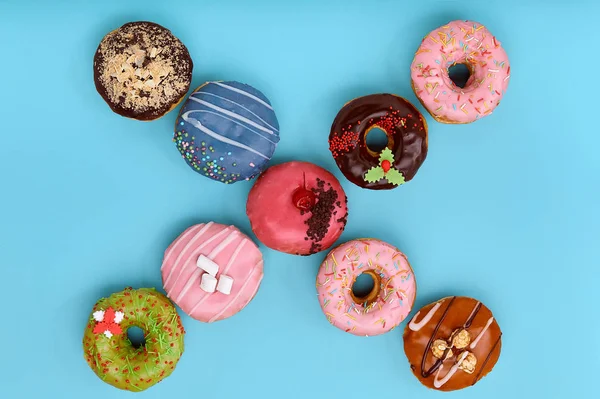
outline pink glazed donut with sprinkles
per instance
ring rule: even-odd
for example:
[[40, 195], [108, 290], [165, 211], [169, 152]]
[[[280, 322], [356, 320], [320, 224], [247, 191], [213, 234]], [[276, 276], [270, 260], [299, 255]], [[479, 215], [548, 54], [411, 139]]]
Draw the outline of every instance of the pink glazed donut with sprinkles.
[[[371, 336], [383, 334], [393, 329], [408, 316], [412, 308], [416, 293], [416, 284], [413, 271], [405, 255], [392, 245], [376, 239], [359, 239], [342, 244], [331, 251], [322, 264], [318, 273], [316, 284], [319, 302], [324, 313], [331, 324], [344, 331], [359, 336]], [[361, 293], [356, 292], [354, 285], [358, 276], [366, 274], [372, 278], [373, 285], [370, 291]]]
[[184, 231], [166, 250], [161, 270], [163, 285], [168, 297], [174, 302], [187, 314], [197, 320], [210, 323], [230, 317], [242, 310], [256, 295], [263, 277], [263, 257], [257, 246], [244, 234], [235, 227], [211, 222], [192, 226]]
[[[417, 97], [434, 119], [442, 123], [459, 124], [470, 123], [490, 114], [499, 104], [507, 88], [510, 75], [510, 67], [507, 55], [500, 43], [483, 25], [472, 21], [454, 21], [429, 33], [422, 41], [411, 66], [412, 87]], [[469, 75], [464, 87], [459, 86], [450, 77], [449, 68], [461, 63], [467, 67]]]

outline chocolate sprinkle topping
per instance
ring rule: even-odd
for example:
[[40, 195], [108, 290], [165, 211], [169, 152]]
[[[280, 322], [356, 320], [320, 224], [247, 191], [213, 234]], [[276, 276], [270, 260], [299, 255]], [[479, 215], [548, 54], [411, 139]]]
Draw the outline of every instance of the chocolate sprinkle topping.
[[[329, 183], [317, 178], [317, 187], [312, 189], [318, 199], [311, 211], [311, 217], [304, 222], [308, 225], [306, 238], [313, 241], [310, 250], [310, 255], [321, 251], [322, 247], [320, 243], [324, 238], [329, 230], [331, 218], [336, 209], [336, 203], [340, 205], [338, 192]], [[337, 221], [339, 222], [346, 219], [347, 215]]]

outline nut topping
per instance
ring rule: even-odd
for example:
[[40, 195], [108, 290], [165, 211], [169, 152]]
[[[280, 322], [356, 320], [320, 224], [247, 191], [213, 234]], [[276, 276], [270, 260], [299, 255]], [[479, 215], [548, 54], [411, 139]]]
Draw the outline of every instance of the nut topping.
[[466, 352], [468, 353], [464, 360], [460, 363], [458, 367], [462, 370], [471, 375], [474, 371], [477, 363], [477, 360], [474, 354], [470, 352]]
[[469, 332], [465, 329], [461, 328], [456, 330], [452, 333], [450, 337], [451, 347], [458, 349], [464, 349], [470, 344], [471, 340], [471, 336]]

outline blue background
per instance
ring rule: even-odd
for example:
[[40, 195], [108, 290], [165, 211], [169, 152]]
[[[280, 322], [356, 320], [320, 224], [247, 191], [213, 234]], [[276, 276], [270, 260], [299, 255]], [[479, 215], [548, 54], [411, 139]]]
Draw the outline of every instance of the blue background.
[[[598, 52], [597, 18], [600, 2], [514, 1], [493, 2], [320, 0], [298, 2], [268, 1], [102, 1], [94, 5], [81, 2], [4, 0], [0, 2], [0, 238], [3, 306], [0, 318], [0, 398], [125, 398], [131, 396], [99, 381], [84, 361], [81, 342], [85, 322], [96, 299], [128, 286], [161, 286], [160, 266], [164, 249], [186, 226], [208, 220], [235, 224], [250, 234], [244, 206], [251, 182], [225, 186], [197, 175], [183, 162], [171, 140], [176, 111], [151, 124], [129, 120], [112, 113], [95, 90], [92, 77], [92, 55], [104, 34], [130, 20], [151, 20], [170, 28], [187, 45], [195, 63], [193, 87], [208, 80], [229, 79], [250, 83], [265, 93], [273, 103], [281, 126], [281, 140], [274, 163], [297, 159], [314, 162], [336, 173], [349, 196], [350, 216], [342, 241], [371, 235], [393, 243], [409, 256], [418, 282], [417, 308], [449, 294], [476, 296], [493, 310], [504, 332], [501, 358], [493, 372], [473, 388], [446, 395], [459, 398], [596, 397], [593, 380], [600, 364], [598, 307], [600, 215], [599, 209]], [[172, 376], [139, 396], [150, 398], [189, 396], [201, 398], [433, 398], [442, 394], [423, 388], [410, 372], [402, 347], [402, 327], [380, 337], [358, 338], [331, 327], [319, 309], [314, 284], [323, 253], [305, 259], [274, 252], [263, 247], [266, 274], [257, 296], [242, 313], [210, 326], [184, 316], [186, 351]], [[413, 182], [388, 192], [363, 191], [341, 177], [326, 145], [330, 125], [340, 107], [353, 97], [380, 92], [393, 92], [417, 103], [410, 88], [409, 65], [423, 35], [450, 20], [468, 18], [485, 24], [506, 47], [513, 73], [504, 101], [492, 116], [466, 126], [441, 125], [429, 118], [429, 155]]]

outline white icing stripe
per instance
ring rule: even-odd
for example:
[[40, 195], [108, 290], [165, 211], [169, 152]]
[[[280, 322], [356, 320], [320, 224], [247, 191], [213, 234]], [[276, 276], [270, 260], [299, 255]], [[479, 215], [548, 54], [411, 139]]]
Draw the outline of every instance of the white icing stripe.
[[256, 286], [256, 287], [252, 293], [249, 297], [250, 299], [254, 298], [254, 297], [257, 293], [263, 278], [263, 276], [261, 275], [257, 285]]
[[[251, 128], [228, 117], [219, 113], [207, 110], [196, 110], [193, 112], [202, 113], [206, 113], [214, 115], [220, 117], [233, 123], [244, 128], [245, 129], [270, 142], [274, 144], [278, 144], [277, 143], [273, 141], [268, 137], [252, 129]], [[276, 137], [278, 136], [273, 136]]]
[[171, 269], [167, 277], [164, 281], [163, 285], [168, 294], [167, 286], [172, 276], [176, 266], [178, 263], [181, 257], [190, 246], [210, 228], [213, 224], [213, 222], [209, 222], [201, 228], [195, 236], [190, 240], [179, 254], [175, 260]]
[[208, 321], [209, 324], [219, 318], [222, 314], [228, 310], [230, 306], [232, 306], [238, 299], [244, 291], [246, 287], [251, 280], [254, 273], [263, 262], [261, 259], [255, 266], [254, 266], [243, 285], [240, 289], [237, 295], [229, 301], [225, 307]]
[[237, 238], [237, 230], [233, 230], [224, 240], [207, 255], [207, 257], [214, 261], [215, 257], [219, 255], [231, 242]]
[[[239, 253], [243, 247], [244, 245], [248, 240], [247, 238], [244, 238], [238, 246], [234, 251], [228, 263], [225, 268], [222, 272], [223, 274], [226, 273], [233, 264]], [[200, 299], [193, 307], [188, 314], [193, 315], [196, 310], [196, 309], [210, 296], [206, 295]]]
[[483, 329], [471, 344], [469, 348], [474, 349], [487, 330], [490, 326], [494, 319], [493, 317], [490, 317], [487, 322], [484, 328]]
[[225, 109], [211, 103], [195, 97], [193, 96], [196, 95], [201, 94], [201, 92], [197, 92], [190, 95], [189, 99], [207, 107], [239, 120], [252, 126], [258, 129], [270, 134], [274, 134], [274, 132], [247, 118], [238, 114]]
[[436, 373], [434, 380], [434, 388], [441, 388], [445, 383], [449, 381], [451, 377], [455, 374], [461, 364], [469, 353], [470, 352], [464, 351], [459, 357], [456, 363], [452, 367], [446, 375], [440, 380], [438, 378], [441, 371], [443, 367], [443, 364], [441, 365]]
[[420, 322], [416, 323], [416, 320], [420, 313], [420, 311], [417, 312], [409, 324], [409, 328], [413, 331], [418, 331], [426, 325], [431, 319], [435, 313], [439, 308], [443, 302], [444, 301], [439, 301], [441, 302], [436, 303], [430, 311], [425, 316]]
[[196, 269], [192, 274], [188, 280], [186, 284], [180, 292], [174, 302], [179, 303], [180, 303], [181, 300], [187, 293], [192, 286], [195, 281], [200, 278], [201, 275], [203, 274], [201, 269]]
[[[176, 279], [172, 286], [173, 290], [176, 287], [179, 280], [190, 261], [193, 265], [194, 270], [197, 270], [196, 262], [192, 261], [194, 257], [199, 255], [204, 248], [213, 241], [220, 237], [226, 232], [230, 231], [230, 227], [227, 227], [220, 232], [203, 243], [196, 249], [191, 251], [190, 256], [184, 261], [182, 266]], [[231, 237], [236, 231], [234, 230], [229, 233], [229, 234], [225, 240]], [[210, 255], [209, 258], [213, 258]]]
[[[207, 95], [215, 97], [231, 103], [238, 106], [248, 112], [255, 116], [256, 118], [265, 124], [265, 125], [278, 132], [278, 130], [263, 119], [258, 115], [249, 109], [238, 103], [232, 100], [212, 93], [203, 91], [200, 91], [193, 94], [202, 95]], [[274, 134], [272, 131], [270, 134]]]
[[[481, 302], [477, 302], [472, 311], [467, 319], [467, 321], [471, 320], [471, 318], [478, 308], [478, 307], [480, 303]], [[466, 326], [466, 323], [465, 324]]]
[[229, 270], [230, 268], [233, 264], [244, 245], [248, 242], [248, 238], [244, 238], [235, 250], [232, 256], [224, 269], [223, 268], [222, 274], [226, 274]]
[[[204, 224], [200, 224], [200, 225], [195, 226], [188, 229], [178, 241], [178, 242], [184, 240], [190, 235], [194, 232], [199, 230], [200, 229], [205, 226]], [[175, 242], [167, 251], [164, 256], [163, 262], [161, 266], [161, 270], [164, 268], [167, 263], [167, 262], [172, 255], [174, 250], [176, 246]]]
[[252, 95], [252, 94], [237, 88], [230, 86], [224, 84], [219, 82], [209, 82], [211, 83], [227, 89], [245, 96], [254, 100], [263, 105], [267, 108], [271, 110], [273, 110], [272, 106], [270, 105], [266, 102], [256, 96]]
[[251, 152], [265, 159], [269, 160], [270, 158], [263, 154], [250, 147], [243, 144], [220, 135], [205, 127], [197, 120], [188, 116], [190, 114], [198, 111], [188, 111], [181, 116], [187, 122], [191, 124], [202, 131], [206, 134], [212, 137], [217, 140]]

